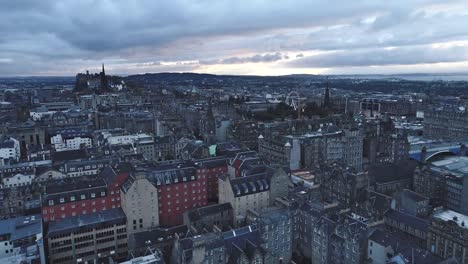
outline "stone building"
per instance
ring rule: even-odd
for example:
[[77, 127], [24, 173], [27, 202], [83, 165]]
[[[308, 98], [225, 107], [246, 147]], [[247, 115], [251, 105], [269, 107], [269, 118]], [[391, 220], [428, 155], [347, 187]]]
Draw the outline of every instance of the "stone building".
[[322, 128], [318, 131], [301, 135], [283, 135], [276, 133], [269, 133], [259, 136], [258, 143], [259, 155], [271, 162], [283, 165], [287, 165], [291, 170], [295, 170], [303, 168], [311, 168], [324, 162], [332, 162], [342, 160], [349, 166], [358, 170], [362, 170], [363, 142], [363, 135], [361, 130], [339, 130], [335, 127], [331, 126]]
[[128, 234], [131, 234], [144, 231], [150, 228], [159, 226], [159, 208], [158, 191], [154, 185], [147, 179], [145, 173], [136, 173], [130, 175], [125, 183], [123, 184], [121, 192], [121, 204], [123, 210], [127, 216], [127, 228]]
[[194, 233], [198, 233], [206, 231], [216, 231], [214, 230], [224, 231], [229, 229], [233, 227], [233, 209], [231, 203], [223, 203], [221, 204], [216, 204], [203, 207], [197, 208], [184, 212], [184, 224], [188, 226]]
[[219, 203], [231, 203], [233, 210], [233, 221], [235, 226], [241, 225], [244, 221], [247, 215], [247, 210], [257, 210], [257, 211], [270, 205], [270, 179], [265, 173], [261, 174], [231, 179], [226, 175], [222, 175], [219, 180]]
[[450, 210], [440, 209], [433, 213], [427, 236], [427, 249], [432, 253], [445, 259], [447, 258], [454, 257], [459, 263], [468, 263], [468, 227], [467, 229], [468, 218], [466, 215], [460, 214]]
[[206, 233], [205, 234], [197, 235], [175, 240], [172, 254], [171, 263], [189, 264], [204, 263], [226, 263], [226, 251], [221, 233]]
[[277, 208], [273, 207], [271, 208], [265, 208], [258, 212], [251, 212], [250, 218], [255, 219], [253, 221], [258, 228], [261, 234], [263, 242], [262, 245], [266, 252], [265, 259], [265, 263], [288, 263], [291, 261], [293, 248], [293, 228], [292, 215], [288, 208]]
[[463, 107], [446, 107], [428, 109], [424, 111], [424, 135], [429, 138], [440, 139], [447, 139], [451, 140], [458, 139], [464, 139], [468, 137], [468, 111]]
[[322, 164], [315, 172], [315, 183], [320, 185], [320, 190], [322, 195], [322, 199], [330, 203], [338, 202], [341, 207], [353, 207], [357, 201], [358, 197], [364, 192], [368, 184], [368, 180], [367, 173], [363, 172], [357, 172], [341, 163], [334, 162], [331, 164]]

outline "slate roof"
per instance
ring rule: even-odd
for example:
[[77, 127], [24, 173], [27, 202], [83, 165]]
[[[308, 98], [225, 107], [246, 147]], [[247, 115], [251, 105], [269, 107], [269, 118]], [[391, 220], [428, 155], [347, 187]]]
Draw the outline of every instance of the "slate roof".
[[422, 231], [427, 231], [428, 227], [430, 223], [429, 220], [423, 219], [403, 212], [391, 209], [390, 209], [385, 213], [385, 217], [397, 221], [397, 222], [401, 222], [409, 226]]
[[245, 254], [249, 259], [253, 256], [256, 250], [262, 251], [261, 245], [261, 235], [259, 231], [255, 225], [251, 225], [245, 227], [225, 232], [222, 234], [226, 250], [229, 257], [228, 263], [237, 263], [237, 261], [242, 254]]
[[417, 165], [417, 162], [413, 160], [407, 160], [396, 163], [385, 163], [374, 165], [369, 168], [369, 176], [372, 180], [378, 184], [384, 184], [392, 182], [404, 180], [408, 180], [412, 179], [415, 170]]
[[228, 162], [228, 159], [225, 157], [221, 156], [219, 157], [215, 157], [203, 159], [197, 159], [193, 160], [194, 164], [199, 167], [202, 168], [207, 169], [216, 168], [220, 167], [227, 166]]
[[406, 189], [404, 189], [402, 193], [402, 195], [404, 195], [408, 198], [414, 201], [415, 202], [419, 202], [424, 201], [429, 199], [429, 198], [413, 191]]
[[46, 186], [46, 190], [42, 197], [42, 202], [43, 206], [48, 206], [50, 200], [54, 200], [53, 205], [61, 204], [60, 199], [63, 198], [63, 203], [69, 202], [82, 200], [80, 195], [85, 195], [85, 199], [93, 199], [92, 194], [94, 194], [96, 198], [101, 197], [103, 192], [105, 197], [107, 194], [107, 185], [103, 179], [98, 179], [87, 181], [78, 181], [74, 179], [70, 180], [65, 180], [57, 183], [53, 183]]
[[270, 189], [270, 180], [267, 174], [258, 174], [254, 175], [245, 177], [241, 177], [233, 179], [229, 179], [233, 193], [235, 197], [239, 197], [256, 193], [267, 191]]
[[88, 157], [86, 149], [80, 149], [76, 150], [71, 150], [67, 151], [53, 152], [51, 155], [51, 159], [55, 162], [65, 161], [70, 160], [84, 159]]
[[132, 236], [129, 237], [129, 243], [135, 248], [146, 248], [147, 246], [146, 242], [149, 240], [154, 244], [166, 242], [175, 239], [175, 235], [178, 235], [180, 237], [184, 237], [188, 230], [187, 225], [180, 225], [175, 227], [167, 228], [157, 228], [150, 230], [145, 231], [136, 233]]
[[6, 140], [2, 142], [0, 142], [0, 149], [3, 148], [14, 148], [14, 141], [7, 139], [9, 140]]
[[181, 168], [177, 168], [165, 170], [147, 170], [147, 176], [148, 180], [155, 186], [167, 185], [184, 182], [193, 181], [197, 179], [196, 168], [192, 167], [183, 167]]
[[229, 203], [217, 204], [212, 205], [196, 208], [189, 211], [188, 212], [188, 218], [192, 221], [196, 221], [206, 216], [212, 215], [231, 210], [233, 209], [231, 203], [227, 202]]

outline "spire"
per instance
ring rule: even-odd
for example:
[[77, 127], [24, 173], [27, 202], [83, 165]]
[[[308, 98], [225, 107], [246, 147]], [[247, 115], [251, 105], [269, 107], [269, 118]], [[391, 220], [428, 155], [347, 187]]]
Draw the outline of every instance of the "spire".
[[101, 90], [106, 90], [108, 87], [108, 81], [106, 76], [105, 73], [104, 62], [102, 65], [102, 70], [100, 74], [101, 84]]

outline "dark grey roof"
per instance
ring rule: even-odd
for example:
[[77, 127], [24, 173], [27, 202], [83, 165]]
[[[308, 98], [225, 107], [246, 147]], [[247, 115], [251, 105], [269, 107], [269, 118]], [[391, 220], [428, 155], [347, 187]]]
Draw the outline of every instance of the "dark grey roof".
[[96, 179], [92, 180], [82, 181], [75, 179], [67, 179], [56, 183], [52, 183], [46, 186], [46, 192], [42, 196], [42, 203], [45, 207], [49, 204], [49, 200], [54, 200], [54, 205], [61, 204], [60, 199], [63, 198], [64, 203], [72, 202], [72, 197], [74, 197], [75, 201], [81, 201], [81, 195], [85, 195], [85, 199], [93, 199], [92, 194], [94, 194], [96, 198], [102, 196], [102, 192], [107, 197], [107, 186], [103, 179]]
[[238, 197], [251, 194], [256, 193], [267, 191], [270, 189], [270, 180], [266, 173], [244, 177], [240, 177], [233, 179], [229, 179], [231, 184], [232, 190], [235, 197]]
[[184, 237], [188, 230], [187, 225], [182, 225], [169, 228], [157, 228], [150, 230], [136, 233], [132, 236], [129, 237], [129, 241], [132, 247], [136, 248], [140, 248], [147, 247], [146, 241], [150, 241], [154, 244], [166, 242], [175, 239], [175, 235], [180, 237]]
[[260, 249], [261, 235], [256, 226], [257, 225], [252, 225], [225, 232], [222, 234], [227, 252], [230, 256], [232, 262], [233, 257], [235, 260], [241, 253], [245, 253], [248, 257], [252, 256], [255, 250]]
[[80, 149], [76, 150], [71, 150], [67, 151], [53, 152], [51, 155], [54, 162], [60, 161], [75, 160], [79, 159], [83, 159], [87, 158], [88, 155], [87, 154], [86, 149]]
[[48, 232], [46, 237], [51, 237], [63, 234], [65, 235], [85, 229], [94, 228], [111, 224], [126, 224], [126, 216], [121, 208], [117, 208], [115, 209], [105, 210], [100, 212], [72, 217], [66, 218], [59, 221], [54, 221], [49, 224]]
[[383, 184], [397, 181], [406, 180], [411, 180], [414, 172], [417, 165], [417, 162], [413, 160], [406, 160], [396, 163], [385, 163], [374, 165], [369, 168], [369, 177], [375, 182], [379, 184]]
[[2, 142], [0, 142], [0, 148], [14, 148], [14, 141], [7, 139], [9, 140], [6, 140]]
[[197, 179], [196, 170], [194, 167], [185, 167], [183, 168], [179, 168], [164, 170], [147, 170], [147, 176], [148, 180], [155, 186], [166, 185], [184, 182], [193, 181]]
[[199, 167], [202, 168], [206, 168], [210, 169], [211, 168], [215, 168], [220, 167], [227, 166], [228, 162], [228, 159], [225, 157], [221, 156], [219, 157], [215, 157], [203, 159], [197, 159], [193, 160], [194, 164]]
[[191, 210], [187, 213], [190, 220], [191, 221], [196, 221], [204, 217], [205, 216], [216, 214], [227, 211], [232, 210], [232, 206], [229, 202], [227, 203], [211, 205], [197, 208]]
[[399, 222], [405, 223], [407, 225], [419, 230], [423, 231], [427, 231], [429, 224], [429, 220], [423, 219], [403, 212], [391, 209], [390, 209], [385, 213], [385, 217], [396, 221]]
[[402, 195], [404, 195], [408, 198], [416, 202], [420, 202], [422, 201], [429, 200], [429, 198], [413, 191], [406, 189], [404, 189], [402, 193]]

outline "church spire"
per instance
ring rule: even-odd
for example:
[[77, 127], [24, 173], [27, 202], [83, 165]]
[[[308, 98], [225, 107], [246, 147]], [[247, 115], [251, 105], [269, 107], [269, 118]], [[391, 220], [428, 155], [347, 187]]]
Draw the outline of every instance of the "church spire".
[[106, 76], [105, 73], [104, 62], [102, 65], [102, 70], [100, 74], [101, 84], [101, 90], [107, 90], [108, 88], [108, 81]]

